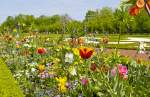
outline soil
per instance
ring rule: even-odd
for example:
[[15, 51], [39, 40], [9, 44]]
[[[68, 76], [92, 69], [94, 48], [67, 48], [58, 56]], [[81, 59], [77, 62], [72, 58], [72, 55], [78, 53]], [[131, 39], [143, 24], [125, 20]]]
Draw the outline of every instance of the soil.
[[[138, 53], [137, 54], [137, 50], [131, 50], [119, 49], [120, 55], [127, 56], [134, 59], [142, 59], [144, 61], [149, 61], [150, 63], [150, 51], [145, 51], [145, 53], [140, 53], [142, 54]], [[112, 49], [107, 49], [107, 52], [110, 53], [112, 52]]]

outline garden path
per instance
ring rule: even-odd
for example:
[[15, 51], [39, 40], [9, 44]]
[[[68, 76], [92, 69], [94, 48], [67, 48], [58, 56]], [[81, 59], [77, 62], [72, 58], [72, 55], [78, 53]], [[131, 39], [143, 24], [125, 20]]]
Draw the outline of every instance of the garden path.
[[[131, 50], [119, 49], [120, 54], [124, 56], [127, 56], [136, 60], [138, 57], [138, 59], [142, 59], [142, 60], [150, 62], [150, 51], [145, 51], [145, 53], [140, 53], [142, 54], [138, 53], [137, 54], [137, 50]], [[110, 53], [112, 52], [112, 49], [107, 49], [107, 52]]]

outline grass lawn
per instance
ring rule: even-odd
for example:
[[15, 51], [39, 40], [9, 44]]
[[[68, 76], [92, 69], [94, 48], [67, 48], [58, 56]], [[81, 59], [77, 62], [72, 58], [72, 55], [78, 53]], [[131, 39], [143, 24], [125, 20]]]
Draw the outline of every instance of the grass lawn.
[[130, 44], [118, 44], [120, 45], [114, 44], [108, 44], [107, 47], [110, 48], [117, 48], [118, 47], [120, 49], [137, 49], [138, 45], [138, 43], [132, 43]]
[[22, 92], [19, 87], [18, 83], [16, 82], [7, 66], [0, 58], [0, 97], [24, 97], [23, 93]]

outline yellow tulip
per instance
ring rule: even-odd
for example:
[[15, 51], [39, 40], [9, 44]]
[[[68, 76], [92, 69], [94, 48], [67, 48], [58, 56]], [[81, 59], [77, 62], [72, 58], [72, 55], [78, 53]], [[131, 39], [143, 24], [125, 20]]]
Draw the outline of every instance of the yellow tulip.
[[72, 50], [74, 54], [75, 55], [79, 56], [79, 52], [78, 48], [72, 48]]
[[38, 65], [38, 69], [40, 73], [44, 72], [45, 68], [45, 65], [40, 65], [42, 64]]
[[60, 77], [55, 79], [58, 81], [58, 90], [62, 92], [66, 92], [67, 88], [66, 86], [67, 78], [68, 77]]

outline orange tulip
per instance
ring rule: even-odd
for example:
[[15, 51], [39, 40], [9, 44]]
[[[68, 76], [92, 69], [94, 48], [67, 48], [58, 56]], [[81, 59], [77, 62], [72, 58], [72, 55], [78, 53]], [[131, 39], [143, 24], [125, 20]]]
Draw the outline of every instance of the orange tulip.
[[79, 51], [80, 55], [83, 59], [87, 59], [91, 57], [94, 51], [92, 48], [80, 48]]
[[69, 42], [71, 46], [76, 46], [78, 43], [78, 39], [74, 38], [72, 38]]
[[150, 0], [148, 0], [147, 3], [150, 8]]
[[83, 37], [79, 37], [78, 40], [79, 45], [83, 45], [84, 43], [84, 41]]
[[150, 15], [150, 0], [147, 0], [146, 5], [145, 3], [145, 7], [149, 15]]
[[46, 53], [46, 49], [45, 48], [41, 48], [41, 47], [37, 49], [37, 53], [40, 54], [41, 54], [41, 55]]
[[138, 5], [136, 6], [140, 8], [144, 7], [145, 3], [144, 0], [137, 0], [136, 5]]
[[133, 16], [139, 15], [138, 14], [140, 9], [139, 8], [137, 5], [134, 6], [129, 9], [129, 14]]

